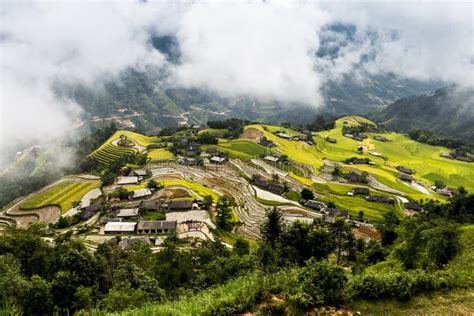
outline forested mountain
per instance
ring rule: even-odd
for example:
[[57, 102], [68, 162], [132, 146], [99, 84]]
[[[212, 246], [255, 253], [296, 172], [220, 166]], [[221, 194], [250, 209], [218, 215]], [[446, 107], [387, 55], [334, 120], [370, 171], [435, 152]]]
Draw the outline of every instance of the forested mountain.
[[423, 129], [431, 131], [439, 135], [462, 137], [474, 143], [474, 89], [462, 89], [455, 86], [440, 88], [433, 93], [404, 98], [392, 104], [376, 115], [376, 119], [391, 129], [407, 132], [414, 129]]
[[79, 84], [56, 87], [59, 95], [72, 99], [82, 106], [86, 114], [85, 120], [99, 123], [108, 118], [128, 119], [142, 132], [155, 132], [156, 128], [173, 126], [179, 123], [202, 124], [210, 120], [238, 117], [246, 119], [275, 123], [289, 121], [293, 123], [307, 123], [319, 112], [334, 114], [363, 114], [385, 106], [398, 99], [416, 93], [425, 93], [438, 87], [438, 83], [426, 83], [400, 79], [392, 75], [380, 75], [361, 78], [354, 76], [345, 76], [341, 81], [328, 83], [322, 90], [326, 103], [318, 109], [306, 104], [286, 104], [273, 100], [259, 100], [249, 96], [243, 96], [236, 98], [228, 98], [222, 97], [213, 92], [195, 88], [191, 89], [167, 87], [162, 83], [160, 75], [153, 70], [139, 71], [130, 69], [122, 73], [120, 77], [104, 82], [102, 87], [98, 88]]

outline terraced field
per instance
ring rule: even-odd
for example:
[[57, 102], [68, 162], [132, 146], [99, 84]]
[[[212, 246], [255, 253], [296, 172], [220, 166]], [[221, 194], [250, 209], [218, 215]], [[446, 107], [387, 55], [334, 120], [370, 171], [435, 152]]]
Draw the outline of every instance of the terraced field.
[[[125, 154], [134, 152], [141, 151], [151, 144], [161, 142], [161, 138], [156, 136], [147, 136], [132, 132], [128, 131], [117, 131], [103, 144], [90, 155], [98, 161], [101, 166], [107, 166], [112, 162], [118, 159]], [[122, 135], [135, 142], [135, 147], [126, 147], [118, 146], [114, 144]], [[152, 155], [157, 157], [160, 155], [170, 157], [169, 153], [162, 151], [153, 152], [156, 150], [152, 150]], [[167, 157], [162, 159], [168, 159]]]
[[36, 194], [25, 199], [20, 205], [20, 209], [25, 210], [29, 210], [49, 206], [58, 206], [62, 212], [65, 212], [72, 208], [74, 203], [80, 201], [83, 196], [88, 192], [101, 186], [99, 181], [79, 181], [65, 180], [43, 190]]
[[203, 150], [212, 147], [213, 147], [220, 151], [228, 153], [230, 158], [243, 159], [248, 159], [257, 157], [263, 154], [272, 154], [274, 150], [271, 150], [254, 142], [247, 140], [232, 140], [220, 139], [218, 145], [211, 145], [203, 146]]
[[114, 145], [110, 143], [105, 143], [91, 154], [90, 156], [94, 158], [98, 161], [101, 166], [107, 166], [114, 161], [118, 159], [124, 155], [128, 153], [133, 153], [137, 151], [137, 150], [133, 148], [119, 147]]
[[152, 159], [153, 160], [166, 160], [171, 159], [175, 156], [169, 150], [162, 148], [158, 149], [154, 149], [150, 150], [147, 152], [148, 158]]

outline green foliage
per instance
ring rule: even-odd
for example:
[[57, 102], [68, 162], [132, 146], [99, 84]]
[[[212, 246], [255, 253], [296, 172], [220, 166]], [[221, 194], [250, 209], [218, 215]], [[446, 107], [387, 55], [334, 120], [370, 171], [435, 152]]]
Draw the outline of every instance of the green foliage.
[[314, 198], [314, 193], [310, 190], [306, 188], [303, 188], [301, 191], [301, 195], [302, 199], [309, 200], [315, 199]]
[[219, 199], [216, 206], [217, 215], [216, 216], [216, 222], [218, 227], [224, 230], [231, 231], [235, 223], [233, 223], [232, 218], [232, 209], [235, 205], [235, 201], [231, 197], [225, 196], [223, 196], [219, 198]]

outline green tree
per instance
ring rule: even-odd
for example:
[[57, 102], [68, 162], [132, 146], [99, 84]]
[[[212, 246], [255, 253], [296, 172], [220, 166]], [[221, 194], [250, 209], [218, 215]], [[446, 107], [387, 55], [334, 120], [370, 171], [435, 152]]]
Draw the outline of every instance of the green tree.
[[336, 244], [337, 255], [337, 259], [336, 264], [339, 265], [341, 256], [344, 251], [349, 251], [351, 243], [354, 239], [351, 228], [348, 224], [344, 219], [337, 219], [335, 223], [330, 227], [331, 234]]
[[314, 193], [310, 190], [306, 188], [303, 188], [301, 191], [301, 195], [302, 199], [309, 200], [315, 199], [314, 198]]
[[246, 239], [239, 237], [236, 241], [234, 246], [234, 250], [239, 256], [248, 255], [250, 251], [250, 248], [249, 243]]
[[207, 210], [209, 210], [212, 205], [214, 201], [213, 202], [213, 197], [211, 195], [207, 195], [205, 196], [204, 196], [203, 200], [202, 204], [203, 202], [203, 207]]
[[261, 227], [261, 236], [263, 241], [268, 244], [274, 249], [276, 245], [280, 239], [284, 230], [284, 226], [283, 219], [281, 212], [278, 208], [274, 207], [268, 211], [267, 210], [266, 218], [263, 223]]

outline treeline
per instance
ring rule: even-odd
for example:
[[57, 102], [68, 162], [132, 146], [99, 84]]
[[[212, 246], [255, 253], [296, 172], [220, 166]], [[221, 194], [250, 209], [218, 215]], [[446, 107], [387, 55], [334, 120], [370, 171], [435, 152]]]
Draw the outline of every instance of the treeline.
[[[342, 220], [329, 224], [316, 220], [312, 223], [296, 222], [290, 225], [284, 221], [281, 212], [276, 208], [269, 210], [261, 228], [261, 240], [252, 247], [247, 240], [238, 238], [231, 251], [218, 241], [206, 241], [199, 244], [184, 244], [173, 233], [166, 238], [161, 251], [153, 253], [147, 244], [138, 241], [125, 249], [118, 246], [118, 239], [101, 244], [92, 254], [71, 232], [55, 236], [45, 226], [35, 225], [26, 230], [10, 228], [0, 238], [0, 305], [30, 315], [41, 315], [55, 312], [63, 314], [81, 311], [85, 314], [95, 308], [106, 311], [118, 311], [153, 304], [163, 304], [185, 297], [190, 297], [233, 280], [247, 280], [240, 293], [245, 293], [245, 299], [238, 295], [232, 300], [226, 292], [226, 302], [212, 304], [213, 308], [204, 312], [218, 314], [241, 313], [254, 308], [261, 308], [268, 313], [283, 313], [291, 310], [298, 314], [323, 305], [338, 306], [360, 298], [370, 299], [395, 298], [406, 300], [419, 293], [459, 286], [472, 286], [472, 280], [458, 277], [467, 271], [452, 270], [449, 264], [461, 251], [458, 224], [449, 218], [472, 222], [472, 218], [448, 215], [458, 210], [472, 211], [473, 195], [463, 192], [443, 204], [436, 204], [433, 209], [425, 204], [426, 213], [400, 220], [393, 211], [387, 213], [378, 228], [381, 234], [381, 240], [365, 241], [354, 236], [355, 224]], [[224, 229], [229, 229], [229, 201], [219, 201], [218, 224]]]
[[464, 139], [457, 137], [445, 136], [437, 135], [431, 131], [427, 130], [418, 129], [414, 129], [408, 133], [409, 137], [413, 140], [431, 145], [447, 147], [447, 148], [454, 149], [456, 154], [462, 156], [467, 153], [471, 153], [474, 147], [472, 143], [468, 142]]

